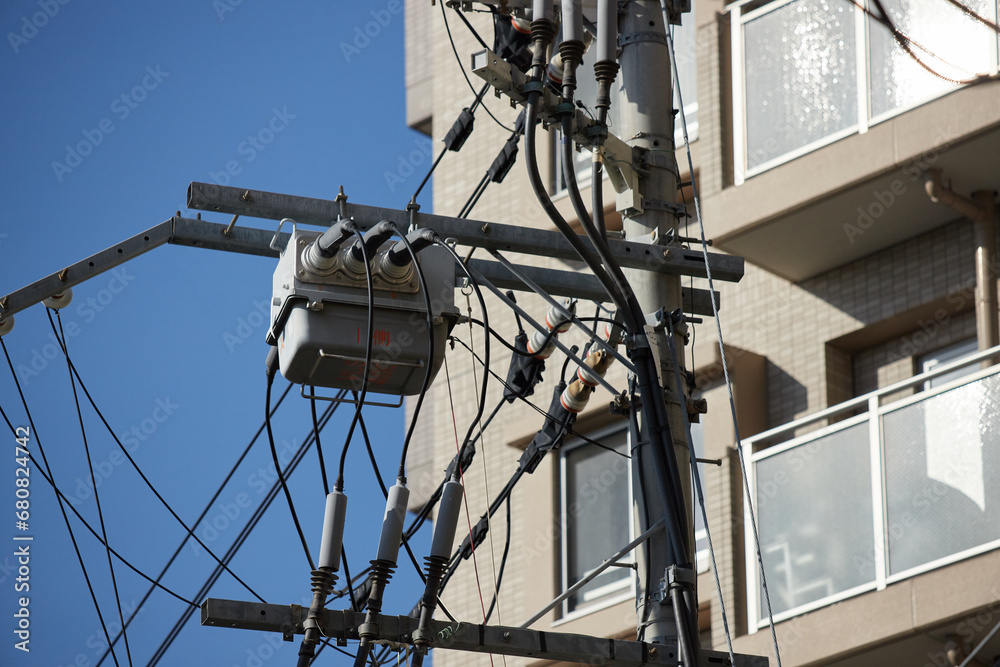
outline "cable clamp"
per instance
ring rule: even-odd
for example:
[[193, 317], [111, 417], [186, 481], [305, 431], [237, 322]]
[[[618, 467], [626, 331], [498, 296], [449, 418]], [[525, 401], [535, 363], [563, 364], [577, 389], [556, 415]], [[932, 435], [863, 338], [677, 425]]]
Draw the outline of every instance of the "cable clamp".
[[634, 43], [647, 42], [659, 43], [667, 47], [667, 40], [664, 32], [643, 31], [618, 36], [618, 48]]
[[595, 122], [595, 123], [589, 126], [583, 130], [583, 135], [592, 141], [595, 139], [606, 139], [608, 136], [608, 129], [607, 125]]
[[637, 155], [637, 161], [640, 167], [645, 168], [656, 168], [665, 170], [676, 176], [679, 176], [679, 171], [676, 159], [672, 150], [660, 149], [653, 150], [645, 147], [638, 146], [634, 148]]
[[526, 95], [531, 92], [540, 91], [544, 91], [544, 84], [540, 81], [527, 81], [522, 87], [520, 91], [522, 95]]
[[556, 117], [561, 117], [568, 114], [575, 114], [575, 105], [570, 102], [562, 102], [554, 107], [552, 110], [552, 114]]
[[653, 210], [664, 211], [672, 214], [679, 218], [688, 218], [690, 217], [684, 204], [680, 203], [657, 200], [643, 198], [642, 203], [644, 210]]

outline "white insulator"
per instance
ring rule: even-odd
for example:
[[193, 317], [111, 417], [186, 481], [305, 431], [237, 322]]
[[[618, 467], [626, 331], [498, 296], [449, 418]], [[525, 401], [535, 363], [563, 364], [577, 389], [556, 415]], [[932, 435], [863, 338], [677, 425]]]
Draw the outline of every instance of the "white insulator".
[[73, 292], [71, 288], [66, 288], [63, 292], [44, 299], [42, 303], [47, 307], [56, 310], [62, 309], [70, 304], [73, 298]]
[[325, 257], [322, 255], [317, 245], [318, 239], [309, 244], [301, 256], [302, 262], [304, 266], [309, 272], [319, 275], [327, 275], [333, 273], [336, 267], [337, 261], [337, 256]]
[[598, 0], [597, 21], [597, 44], [594, 62], [611, 61], [617, 61], [618, 19], [618, 4], [616, 0]]
[[450, 558], [456, 532], [463, 496], [463, 486], [455, 480], [450, 480], [444, 486], [435, 523], [430, 555], [446, 558]]
[[576, 414], [582, 411], [588, 403], [592, 390], [589, 386], [578, 385], [574, 389], [575, 382], [569, 385], [561, 394], [560, 399], [561, 405], [569, 412]]
[[339, 571], [346, 517], [347, 496], [340, 491], [334, 490], [327, 495], [326, 502], [321, 547], [317, 567], [331, 570], [335, 572]]
[[377, 560], [389, 562], [395, 565], [401, 541], [409, 493], [409, 489], [398, 481], [389, 489], [376, 558]]

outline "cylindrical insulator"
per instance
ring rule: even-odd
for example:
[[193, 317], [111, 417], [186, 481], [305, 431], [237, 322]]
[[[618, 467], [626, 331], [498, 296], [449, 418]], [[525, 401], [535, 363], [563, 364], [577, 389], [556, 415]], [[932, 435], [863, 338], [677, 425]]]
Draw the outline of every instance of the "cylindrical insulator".
[[562, 393], [560, 397], [560, 401], [563, 407], [568, 411], [575, 414], [581, 412], [588, 403], [590, 396], [593, 392], [593, 388], [585, 384], [579, 380], [573, 380]]
[[550, 336], [547, 332], [536, 331], [528, 341], [528, 353], [543, 360], [549, 357], [555, 348], [554, 339], [556, 335], [567, 332], [571, 324], [571, 317], [576, 311], [576, 300], [567, 300], [563, 308], [551, 307], [545, 315], [544, 322], [550, 332], [556, 332]]
[[459, 482], [451, 480], [446, 483], [442, 492], [438, 513], [435, 523], [430, 555], [432, 557], [441, 557], [446, 559], [451, 556], [463, 495], [463, 487]]
[[579, 367], [577, 371], [577, 378], [586, 385], [590, 387], [596, 387], [599, 383], [598, 377], [603, 377], [612, 361], [612, 357], [603, 350], [598, 350], [590, 354], [585, 361], [585, 366]]
[[582, 4], [582, 0], [562, 0], [562, 33], [564, 41], [572, 41], [577, 40], [582, 42], [584, 38]]
[[617, 0], [598, 0], [597, 29], [598, 33], [595, 57], [595, 62], [608, 61], [617, 61], [617, 43], [618, 33]]
[[550, 21], [554, 19], [554, 5], [553, 0], [533, 0], [532, 7], [532, 20], [546, 19]]
[[346, 516], [347, 496], [339, 491], [335, 490], [327, 494], [321, 546], [317, 567], [330, 569], [335, 572], [339, 570]]
[[398, 482], [389, 489], [377, 554], [377, 560], [396, 564], [401, 540], [408, 500], [409, 490], [402, 483]]

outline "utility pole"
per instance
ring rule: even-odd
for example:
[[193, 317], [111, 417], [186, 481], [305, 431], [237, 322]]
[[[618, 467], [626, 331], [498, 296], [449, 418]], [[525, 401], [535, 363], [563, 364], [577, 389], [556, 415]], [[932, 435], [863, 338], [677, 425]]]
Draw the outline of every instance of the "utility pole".
[[[670, 57], [660, 3], [653, 0], [636, 0], [625, 4], [619, 16], [619, 36], [622, 89], [617, 105], [621, 138], [629, 144], [646, 150], [648, 171], [640, 182], [640, 193], [622, 213], [625, 239], [659, 243], [678, 236], [679, 209], [676, 204], [678, 173], [675, 157], [673, 102]], [[665, 531], [659, 531], [650, 539], [648, 550], [637, 550], [639, 591], [636, 599], [640, 638], [655, 643], [675, 643], [678, 637], [675, 612], [664, 597], [668, 550]], [[694, 563], [690, 458], [685, 423], [686, 400], [675, 391], [674, 371], [663, 329], [647, 328], [659, 367], [660, 382], [667, 400], [668, 423], [676, 455], [684, 503], [682, 511], [687, 520], [687, 552], [683, 561]], [[643, 311], [648, 317], [659, 311], [669, 313], [681, 308], [681, 278], [633, 269], [624, 269]], [[654, 466], [636, 466], [637, 457], [633, 457], [633, 479], [644, 483], [636, 484], [633, 508], [637, 534], [662, 517], [654, 513], [661, 507], [652, 490], [665, 483]], [[677, 334], [674, 342], [679, 364], [683, 362], [684, 336]], [[643, 487], [651, 491], [644, 499], [638, 490]], [[661, 399], [657, 397], [643, 397], [643, 401]], [[663, 252], [672, 252], [665, 244]]]

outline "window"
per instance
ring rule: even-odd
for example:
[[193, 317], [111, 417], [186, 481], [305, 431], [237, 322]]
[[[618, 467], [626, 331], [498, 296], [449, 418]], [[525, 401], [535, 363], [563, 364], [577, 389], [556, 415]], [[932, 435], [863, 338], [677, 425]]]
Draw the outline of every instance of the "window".
[[[978, 349], [978, 343], [976, 339], [969, 339], [953, 345], [948, 346], [917, 358], [917, 373], [924, 373], [944, 365], [949, 364], [961, 358], [975, 353]], [[924, 389], [928, 389], [945, 384], [951, 381], [970, 374], [978, 370], [980, 366], [979, 362], [974, 362], [959, 367], [940, 375], [936, 376], [924, 383]]]
[[[629, 460], [622, 455], [627, 453], [627, 431], [616, 430], [594, 438], [615, 451], [610, 451], [585, 442], [569, 443], [561, 449], [562, 499], [562, 585], [563, 591], [580, 579], [631, 540], [631, 489]], [[630, 597], [632, 593], [632, 569], [612, 566], [566, 600], [563, 609], [564, 616], [584, 608], [614, 602]], [[622, 561], [630, 562], [632, 557], [626, 556]]]
[[[947, 81], [925, 70], [896, 43], [886, 28], [851, 3], [828, 0], [780, 0], [764, 4], [733, 3], [734, 106], [740, 111], [735, 114], [736, 182], [856, 132], [865, 132], [871, 125], [956, 88], [956, 82], [997, 71], [998, 42], [994, 31], [955, 7], [926, 0], [886, 0], [883, 4], [897, 28], [919, 45], [912, 48], [928, 66], [953, 81]], [[997, 0], [969, 0], [969, 8], [990, 20], [997, 20]]]

